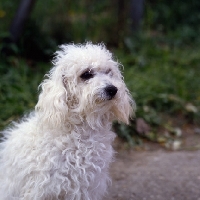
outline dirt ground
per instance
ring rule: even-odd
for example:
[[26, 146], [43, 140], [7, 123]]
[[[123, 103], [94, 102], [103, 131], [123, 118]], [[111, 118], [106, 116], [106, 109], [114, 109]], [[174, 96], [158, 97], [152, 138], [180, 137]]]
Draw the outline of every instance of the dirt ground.
[[200, 142], [200, 133], [190, 129], [185, 131], [182, 138], [181, 137], [182, 143], [180, 150], [176, 151], [167, 150], [159, 145], [150, 143], [145, 144], [143, 149], [137, 150], [120, 148], [120, 143], [117, 139], [115, 146], [116, 152], [117, 150], [115, 161], [111, 166], [110, 171], [112, 179], [112, 185], [108, 188], [108, 194], [103, 200], [200, 200], [200, 152], [199, 148]]

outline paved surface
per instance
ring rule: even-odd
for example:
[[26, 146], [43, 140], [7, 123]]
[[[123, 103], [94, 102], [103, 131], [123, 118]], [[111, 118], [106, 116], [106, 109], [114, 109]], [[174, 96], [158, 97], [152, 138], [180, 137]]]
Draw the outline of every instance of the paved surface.
[[103, 200], [200, 200], [200, 151], [181, 151], [173, 152], [161, 150], [156, 151], [140, 152], [134, 151], [130, 152], [124, 151], [119, 152], [116, 156], [116, 161], [111, 165], [112, 186], [109, 187], [108, 196]]

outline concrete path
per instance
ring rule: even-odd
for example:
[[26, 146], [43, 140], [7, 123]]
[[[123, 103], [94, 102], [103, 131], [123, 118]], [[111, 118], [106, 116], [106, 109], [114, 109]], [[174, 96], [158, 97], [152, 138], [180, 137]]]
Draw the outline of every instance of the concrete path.
[[110, 169], [112, 178], [112, 184], [109, 188], [107, 197], [103, 200], [200, 200], [200, 151], [179, 151], [173, 152], [161, 150], [156, 151], [141, 152], [133, 151], [129, 152], [127, 151], [123, 151], [119, 152], [116, 156], [116, 161], [112, 165]]

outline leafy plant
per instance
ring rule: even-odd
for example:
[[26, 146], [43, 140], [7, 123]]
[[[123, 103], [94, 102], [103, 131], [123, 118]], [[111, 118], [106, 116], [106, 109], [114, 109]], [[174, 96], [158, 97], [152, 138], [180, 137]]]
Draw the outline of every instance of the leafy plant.
[[[155, 39], [154, 37], [145, 35], [135, 38], [126, 38], [124, 49], [127, 51], [117, 51], [118, 58], [124, 66], [124, 76], [127, 84], [137, 105], [136, 117], [144, 119], [151, 127], [153, 129], [160, 126], [164, 126], [166, 122], [163, 118], [163, 115], [180, 115], [185, 117], [189, 123], [199, 123], [200, 103], [200, 84], [199, 80], [200, 72], [199, 65], [200, 57], [199, 50], [185, 45], [181, 49], [177, 46], [171, 45], [165, 37]], [[137, 138], [139, 133], [137, 131], [134, 124], [129, 128], [123, 128], [124, 132], [123, 134], [131, 145], [132, 143], [129, 138]], [[122, 128], [118, 127], [119, 133]], [[154, 134], [156, 135], [156, 131], [154, 130]]]
[[24, 113], [30, 111], [34, 107], [37, 97], [37, 89], [38, 85], [42, 78], [46, 70], [47, 66], [40, 63], [37, 64], [41, 67], [31, 66], [31, 63], [27, 64], [25, 60], [14, 57], [10, 57], [5, 61], [1, 60], [0, 69], [0, 111], [1, 109], [0, 118], [0, 128], [2, 128], [13, 120], [16, 119]]

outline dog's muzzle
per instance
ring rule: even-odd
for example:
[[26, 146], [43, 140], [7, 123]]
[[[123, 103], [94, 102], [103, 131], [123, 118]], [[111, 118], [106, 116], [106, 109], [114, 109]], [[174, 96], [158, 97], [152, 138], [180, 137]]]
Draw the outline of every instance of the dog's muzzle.
[[116, 94], [118, 90], [117, 87], [116, 87], [112, 85], [107, 85], [109, 86], [106, 86], [104, 90], [105, 90], [105, 93], [108, 99], [109, 100], [113, 99]]

